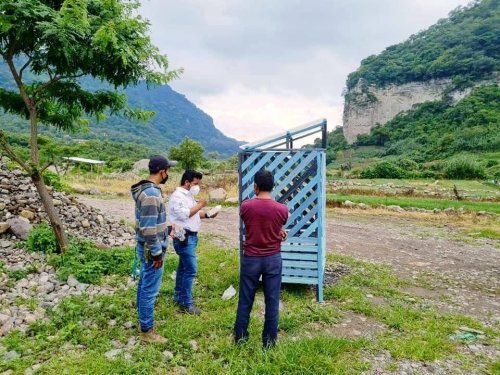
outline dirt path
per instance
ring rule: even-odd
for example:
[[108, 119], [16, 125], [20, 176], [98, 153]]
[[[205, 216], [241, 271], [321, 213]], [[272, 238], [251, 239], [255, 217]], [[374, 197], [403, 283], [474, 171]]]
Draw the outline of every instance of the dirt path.
[[[327, 247], [329, 251], [391, 266], [398, 275], [406, 279], [417, 280], [422, 287], [408, 287], [408, 293], [426, 298], [436, 306], [445, 310], [468, 314], [489, 325], [500, 321], [500, 251], [498, 247], [499, 241], [476, 241], [470, 244], [462, 241], [450, 240], [453, 229], [423, 225], [421, 220], [394, 215], [373, 215], [352, 211], [336, 209], [329, 211], [327, 222]], [[223, 208], [217, 219], [203, 222], [202, 231], [213, 235], [213, 241], [224, 247], [238, 247], [238, 208]], [[80, 201], [98, 208], [104, 213], [133, 222], [133, 202], [129, 200], [107, 200], [84, 197]]]

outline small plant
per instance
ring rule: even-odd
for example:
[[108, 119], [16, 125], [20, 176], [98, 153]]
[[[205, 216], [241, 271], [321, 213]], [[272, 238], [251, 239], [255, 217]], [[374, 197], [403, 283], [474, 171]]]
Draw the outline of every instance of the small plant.
[[15, 271], [10, 271], [8, 274], [9, 278], [14, 280], [17, 281], [22, 279], [28, 275], [27, 271], [23, 270], [13, 270]]
[[63, 182], [60, 176], [56, 173], [49, 171], [45, 171], [43, 174], [43, 179], [45, 184], [52, 187], [57, 191], [63, 191], [67, 189], [66, 185]]
[[51, 227], [46, 222], [42, 222], [42, 223], [38, 225], [29, 233], [27, 241], [27, 250], [32, 252], [37, 251], [47, 253], [55, 253], [59, 252], [59, 248], [56, 241], [55, 236], [53, 232]]

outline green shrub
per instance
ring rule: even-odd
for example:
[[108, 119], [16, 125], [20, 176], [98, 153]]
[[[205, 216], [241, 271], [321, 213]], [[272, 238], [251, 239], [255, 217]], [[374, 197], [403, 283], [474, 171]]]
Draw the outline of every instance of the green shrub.
[[61, 178], [58, 174], [50, 171], [45, 171], [43, 174], [43, 179], [45, 184], [52, 187], [57, 191], [63, 191], [67, 188], [66, 187]]
[[494, 159], [488, 159], [486, 164], [486, 168], [490, 168], [495, 166], [498, 165], [498, 161]]
[[396, 165], [390, 162], [386, 161], [381, 161], [366, 169], [361, 172], [360, 177], [363, 178], [373, 179], [374, 178], [393, 178], [398, 179], [407, 177], [407, 173], [403, 169]]
[[27, 250], [32, 252], [37, 251], [47, 253], [54, 253], [59, 252], [59, 248], [57, 244], [55, 236], [51, 227], [47, 222], [42, 222], [42, 223], [34, 227], [29, 234], [27, 240]]
[[419, 169], [419, 164], [413, 160], [411, 159], [405, 158], [397, 161], [397, 165], [405, 171], [414, 171]]
[[453, 179], [482, 179], [486, 177], [486, 172], [483, 166], [474, 160], [462, 156], [447, 161], [444, 166], [444, 174], [446, 178]]
[[103, 276], [114, 274], [123, 275], [127, 275], [130, 271], [134, 255], [133, 249], [109, 249], [103, 250], [98, 248], [92, 243], [88, 241], [72, 239], [68, 249], [65, 254], [55, 255], [50, 258], [50, 264], [58, 268], [58, 277], [62, 280], [66, 280], [69, 275], [74, 275], [80, 282], [96, 284], [100, 281]]

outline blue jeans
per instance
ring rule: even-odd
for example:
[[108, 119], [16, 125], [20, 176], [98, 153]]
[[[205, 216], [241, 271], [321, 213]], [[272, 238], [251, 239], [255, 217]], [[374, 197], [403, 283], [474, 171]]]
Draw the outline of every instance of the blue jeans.
[[185, 307], [189, 307], [193, 304], [192, 293], [194, 279], [197, 273], [197, 264], [196, 249], [198, 241], [197, 235], [188, 235], [185, 244], [181, 243], [178, 239], [174, 239], [173, 244], [175, 250], [179, 257], [179, 262], [176, 273], [176, 278], [174, 294], [174, 301], [179, 304]]
[[242, 255], [240, 267], [240, 289], [236, 320], [234, 328], [234, 337], [235, 341], [243, 341], [247, 340], [249, 335], [248, 330], [250, 315], [260, 277], [262, 274], [262, 282], [265, 300], [265, 320], [262, 335], [262, 341], [264, 347], [272, 346], [277, 340], [277, 336], [279, 315], [279, 304], [282, 274], [282, 263], [281, 252], [273, 255], [260, 257], [256, 256], [248, 256]]
[[137, 298], [136, 302], [138, 311], [140, 328], [143, 333], [153, 328], [154, 324], [154, 310], [155, 302], [161, 285], [163, 270], [163, 266], [157, 269], [153, 268], [153, 261], [146, 262], [144, 258], [144, 247], [142, 243], [137, 243], [136, 248], [136, 253], [141, 262], [139, 282], [137, 288]]

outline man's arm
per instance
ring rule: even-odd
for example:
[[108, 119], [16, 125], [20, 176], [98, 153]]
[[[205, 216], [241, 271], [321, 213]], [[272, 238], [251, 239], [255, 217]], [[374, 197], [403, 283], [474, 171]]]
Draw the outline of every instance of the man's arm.
[[149, 248], [153, 257], [155, 257], [162, 254], [162, 248], [157, 236], [157, 228], [156, 226], [161, 204], [161, 198], [156, 196], [145, 196], [141, 202], [139, 225], [139, 231]]

